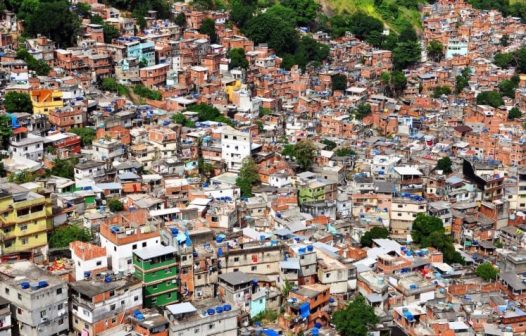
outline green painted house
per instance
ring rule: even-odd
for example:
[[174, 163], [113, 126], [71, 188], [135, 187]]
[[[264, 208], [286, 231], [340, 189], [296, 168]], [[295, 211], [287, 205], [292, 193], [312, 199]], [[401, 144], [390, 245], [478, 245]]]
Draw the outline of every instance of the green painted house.
[[134, 276], [141, 280], [143, 285], [143, 302], [145, 307], [152, 307], [156, 306], [160, 307], [177, 302], [179, 298], [178, 293], [178, 283], [179, 277], [175, 253], [176, 249], [171, 246], [164, 246], [159, 245], [144, 248], [133, 253], [133, 262], [135, 270]]

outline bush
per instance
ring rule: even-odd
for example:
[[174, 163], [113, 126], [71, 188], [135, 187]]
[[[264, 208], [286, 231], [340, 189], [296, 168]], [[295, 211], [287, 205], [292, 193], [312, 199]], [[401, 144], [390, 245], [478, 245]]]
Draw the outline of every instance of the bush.
[[113, 198], [109, 200], [107, 204], [110, 211], [115, 212], [123, 211], [124, 207], [121, 201], [116, 198]]
[[162, 100], [162, 95], [159, 91], [150, 89], [144, 86], [145, 85], [140, 85], [135, 85], [133, 88], [134, 93], [144, 98], [150, 99], [153, 100]]
[[80, 241], [87, 242], [91, 241], [92, 237], [90, 232], [85, 228], [79, 226], [73, 225], [64, 225], [53, 230], [50, 235], [49, 242], [49, 246], [52, 248], [61, 248], [68, 247], [71, 242], [76, 241]]

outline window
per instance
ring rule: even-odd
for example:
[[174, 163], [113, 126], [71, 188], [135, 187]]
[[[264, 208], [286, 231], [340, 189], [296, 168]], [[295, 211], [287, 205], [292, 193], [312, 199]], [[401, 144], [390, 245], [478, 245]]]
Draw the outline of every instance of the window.
[[63, 308], [63, 304], [62, 303], [57, 305], [57, 310], [62, 310]]
[[257, 266], [252, 266], [251, 269], [251, 271], [256, 271], [257, 270]]
[[130, 259], [128, 259], [127, 262], [128, 265], [132, 264], [132, 260]]
[[142, 245], [142, 247], [146, 247], [147, 246], [147, 242], [143, 242]]
[[113, 310], [111, 311], [115, 310], [116, 306], [117, 305], [114, 304], [110, 305], [110, 310]]
[[20, 225], [20, 230], [23, 231], [27, 230], [28, 227], [27, 224], [22, 224], [24, 225]]
[[43, 319], [46, 315], [46, 310], [44, 310], [40, 312], [41, 319], [42, 317]]
[[139, 297], [137, 296], [134, 297], [134, 302], [138, 301], [139, 299]]
[[62, 288], [58, 288], [56, 291], [57, 296], [58, 295], [62, 294]]
[[132, 250], [136, 250], [137, 248], [137, 244], [133, 244], [132, 246]]
[[96, 264], [96, 266], [101, 266], [102, 265], [102, 261], [97, 261]]
[[9, 294], [9, 288], [6, 287], [5, 290], [5, 292], [8, 296]]
[[214, 324], [209, 324], [209, 328], [210, 330], [214, 328]]

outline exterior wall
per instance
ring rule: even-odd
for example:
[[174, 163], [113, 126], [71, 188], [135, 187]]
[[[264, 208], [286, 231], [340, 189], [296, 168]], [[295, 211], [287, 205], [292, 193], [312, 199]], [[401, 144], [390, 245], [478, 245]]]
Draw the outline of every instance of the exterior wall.
[[15, 308], [16, 317], [21, 335], [36, 336], [49, 336], [60, 333], [64, 333], [69, 330], [68, 315], [68, 289], [66, 283], [64, 282], [34, 291], [31, 289], [23, 289], [19, 286], [15, 286], [5, 282], [0, 282], [0, 296], [10, 301]]
[[31, 98], [33, 105], [33, 114], [41, 114], [48, 115], [52, 111], [53, 111], [57, 108], [62, 108], [64, 105], [62, 97], [62, 92], [58, 90], [48, 90], [45, 89], [41, 90], [35, 90], [31, 91]]
[[140, 248], [153, 246], [160, 245], [160, 237], [149, 238], [147, 239], [135, 241], [127, 244], [117, 245], [112, 242], [102, 235], [100, 237], [101, 242], [101, 246], [105, 247], [108, 255], [111, 261], [111, 267], [114, 272], [133, 273], [135, 269], [132, 263], [132, 255], [134, 251]]
[[92, 302], [85, 302], [81, 299], [72, 298], [72, 309], [71, 309], [73, 329], [79, 333], [86, 331], [91, 335], [97, 335], [111, 328], [123, 323], [125, 315], [130, 314], [133, 310], [142, 308], [142, 289], [139, 283], [133, 287], [126, 287], [126, 290], [119, 290], [115, 291], [116, 295], [111, 296], [110, 293], [105, 293], [99, 294], [92, 298]]
[[232, 309], [231, 311], [204, 317], [197, 319], [193, 319], [190, 321], [183, 321], [176, 323], [170, 323], [170, 335], [185, 336], [211, 336], [215, 335], [228, 336], [238, 336], [237, 321], [238, 310]]
[[251, 155], [251, 141], [249, 133], [243, 134], [239, 132], [234, 130], [233, 132], [225, 131], [222, 133], [221, 138], [222, 158], [225, 162], [228, 170], [236, 171], [240, 169], [243, 159]]
[[177, 302], [179, 298], [178, 291], [178, 270], [175, 258], [168, 256], [166, 260], [153, 263], [153, 261], [140, 259], [137, 255], [133, 255], [133, 262], [135, 269], [134, 276], [141, 280], [143, 283], [144, 305], [148, 307], [156, 306], [160, 307]]
[[0, 210], [3, 214], [0, 218], [0, 222], [4, 233], [2, 242], [0, 242], [1, 251], [0, 255], [5, 255], [25, 251], [29, 251], [35, 248], [47, 245], [47, 232], [51, 227], [50, 217], [51, 209], [50, 200], [42, 197], [14, 203], [12, 197], [7, 197], [0, 200]]

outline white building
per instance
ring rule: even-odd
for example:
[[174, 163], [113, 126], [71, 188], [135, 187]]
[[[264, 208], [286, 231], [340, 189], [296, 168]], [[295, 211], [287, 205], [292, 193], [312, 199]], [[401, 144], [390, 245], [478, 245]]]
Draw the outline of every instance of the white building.
[[241, 132], [229, 126], [222, 127], [221, 138], [222, 158], [226, 165], [226, 169], [230, 171], [239, 171], [242, 165], [242, 161], [247, 157], [251, 155], [252, 145], [251, 136], [249, 132]]
[[0, 283], [0, 296], [9, 301], [14, 308], [16, 320], [15, 333], [26, 336], [36, 336], [67, 335], [69, 331], [68, 286], [66, 282], [42, 270], [29, 261], [21, 261], [13, 263], [0, 264], [0, 271], [2, 279]]
[[207, 300], [201, 300], [194, 303], [198, 307], [194, 307], [192, 303], [186, 302], [167, 306], [165, 312], [165, 317], [170, 321], [170, 335], [187, 336], [210, 336], [214, 335], [231, 336], [238, 336], [237, 323], [237, 319], [239, 312], [239, 308], [226, 304], [221, 304], [218, 300], [212, 299]]
[[142, 224], [125, 222], [125, 224], [113, 224], [105, 223], [101, 224], [100, 240], [101, 246], [105, 248], [109, 259], [112, 271], [115, 273], [121, 272], [125, 274], [134, 273], [134, 267], [132, 263], [132, 255], [134, 251], [147, 247], [160, 245], [160, 236], [159, 232], [155, 226], [151, 224]]
[[37, 161], [41, 161], [43, 158], [44, 142], [44, 138], [40, 136], [29, 133], [25, 127], [21, 127], [13, 130], [13, 134], [10, 140], [10, 150], [13, 154], [15, 156], [23, 157], [32, 160]]
[[374, 155], [372, 161], [371, 168], [371, 172], [374, 177], [378, 180], [384, 180], [388, 175], [392, 173], [392, 171], [399, 161], [401, 160], [400, 157], [383, 155]]
[[142, 283], [133, 276], [119, 278], [109, 277], [98, 280], [84, 280], [71, 283], [71, 302], [72, 328], [76, 335], [99, 335], [101, 327], [109, 329], [122, 323], [124, 317], [127, 312], [134, 311], [142, 307]]
[[79, 241], [70, 242], [70, 250], [75, 269], [75, 276], [76, 282], [87, 278], [96, 276], [107, 270], [108, 267], [106, 250], [102, 247], [95, 245]]
[[106, 161], [108, 160], [113, 161], [113, 159], [120, 157], [125, 154], [124, 147], [119, 140], [113, 139], [100, 139], [93, 142], [92, 145], [92, 159], [98, 161]]
[[74, 176], [76, 181], [87, 179], [94, 180], [105, 177], [106, 173], [106, 166], [104, 162], [99, 162], [90, 160], [90, 161], [79, 162], [74, 169]]

